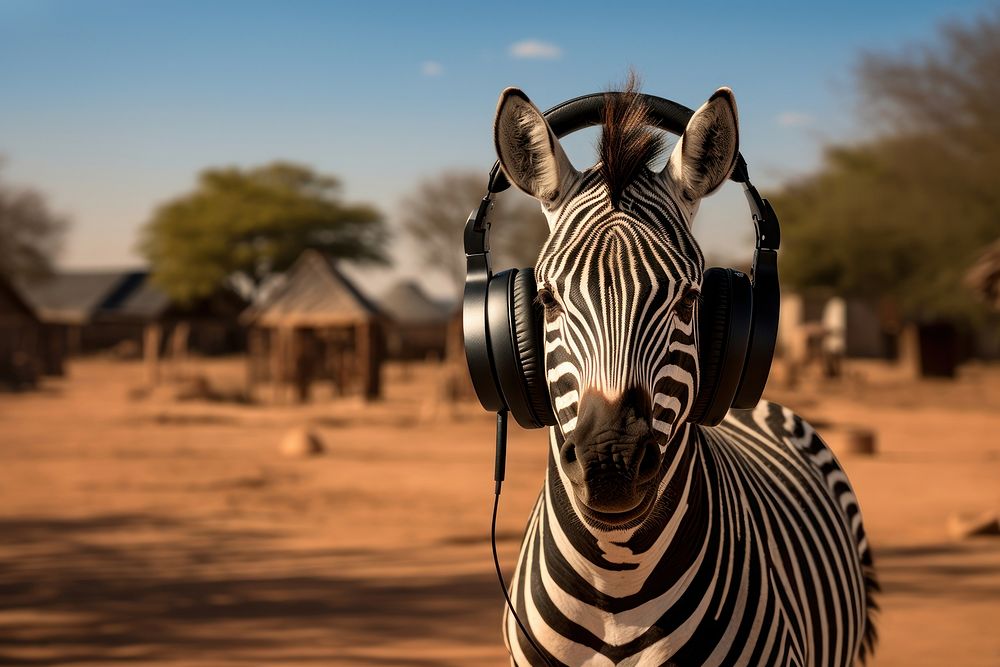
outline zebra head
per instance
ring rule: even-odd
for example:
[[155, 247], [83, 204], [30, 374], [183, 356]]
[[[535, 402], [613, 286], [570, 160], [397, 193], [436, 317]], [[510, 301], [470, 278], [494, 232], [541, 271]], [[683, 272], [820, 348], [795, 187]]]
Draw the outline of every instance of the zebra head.
[[607, 98], [598, 164], [582, 172], [575, 169], [541, 113], [520, 89], [505, 89], [499, 100], [494, 133], [499, 160], [511, 183], [540, 201], [551, 231], [535, 267], [539, 303], [544, 307], [545, 359], [550, 395], [558, 421], [552, 449], [563, 483], [572, 488], [577, 513], [590, 525], [624, 526], [643, 521], [663, 486], [671, 443], [688, 430], [685, 422], [698, 389], [697, 314], [704, 259], [690, 228], [701, 198], [717, 189], [733, 171], [738, 151], [737, 109], [731, 90], [722, 87], [694, 114], [662, 170], [654, 171], [649, 165], [662, 149], [662, 136], [650, 127], [643, 103], [631, 82], [624, 94]]

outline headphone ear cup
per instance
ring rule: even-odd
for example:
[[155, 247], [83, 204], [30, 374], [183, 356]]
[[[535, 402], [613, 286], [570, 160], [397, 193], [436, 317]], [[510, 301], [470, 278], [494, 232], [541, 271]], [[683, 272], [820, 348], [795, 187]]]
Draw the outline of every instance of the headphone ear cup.
[[711, 268], [705, 271], [702, 286], [702, 302], [699, 309], [698, 334], [700, 376], [698, 393], [692, 406], [688, 421], [708, 425], [715, 425], [721, 422], [732, 405], [744, 367], [752, 319], [753, 292], [749, 277], [743, 272], [722, 268]]
[[[517, 356], [523, 381], [527, 407], [532, 425], [538, 427], [556, 424], [556, 418], [552, 409], [544, 363], [544, 317], [542, 305], [536, 303], [537, 287], [533, 268], [526, 268], [518, 271], [514, 278], [511, 317]], [[515, 414], [515, 419], [523, 426], [528, 426]]]

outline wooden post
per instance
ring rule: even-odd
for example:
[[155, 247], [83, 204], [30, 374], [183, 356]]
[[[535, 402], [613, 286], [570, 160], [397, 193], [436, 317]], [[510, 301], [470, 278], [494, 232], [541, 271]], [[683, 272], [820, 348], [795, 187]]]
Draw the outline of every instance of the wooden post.
[[42, 325], [41, 330], [41, 334], [44, 345], [44, 374], [47, 375], [60, 377], [65, 375], [64, 360], [65, 338], [62, 329], [57, 325]]
[[316, 353], [316, 338], [310, 329], [299, 329], [294, 333], [295, 347], [293, 364], [297, 397], [298, 403], [308, 403], [311, 397], [311, 387], [318, 360]]
[[378, 342], [379, 330], [377, 321], [363, 321], [358, 324], [355, 329], [356, 334], [355, 341], [356, 356], [360, 369], [362, 392], [366, 400], [376, 400], [380, 395], [381, 356]]
[[339, 397], [343, 397], [347, 392], [352, 371], [350, 367], [350, 358], [345, 344], [342, 341], [338, 346], [336, 354], [337, 371], [336, 388], [336, 392]]
[[286, 347], [285, 342], [286, 335], [282, 326], [269, 329], [270, 344], [271, 378], [273, 393], [272, 399], [274, 403], [280, 403], [282, 398], [282, 391], [284, 383], [286, 379], [284, 370], [285, 366], [284, 360]]
[[180, 321], [175, 326], [171, 336], [170, 347], [170, 357], [172, 370], [172, 374], [175, 380], [179, 380], [184, 378], [187, 364], [188, 349], [188, 345], [190, 334], [190, 324], [185, 321]]
[[69, 354], [75, 356], [79, 356], [82, 351], [82, 325], [71, 324], [67, 326], [67, 338]]
[[147, 383], [151, 386], [158, 384], [160, 378], [159, 373], [159, 353], [162, 334], [162, 329], [159, 323], [153, 323], [146, 325], [144, 332], [143, 351], [143, 355], [145, 362]]
[[383, 328], [380, 320], [373, 320], [369, 331], [370, 339], [371, 369], [371, 383], [373, 395], [376, 399], [381, 396], [382, 367], [385, 359], [385, 351], [383, 337]]
[[251, 403], [255, 401], [255, 391], [256, 383], [261, 379], [260, 366], [263, 351], [262, 348], [262, 333], [260, 329], [254, 328], [248, 331], [247, 338], [246, 394]]
[[900, 333], [898, 347], [897, 365], [908, 379], [918, 379], [921, 374], [919, 337], [918, 326], [914, 324], [909, 324], [903, 327]]
[[338, 358], [337, 354], [338, 350], [337, 342], [330, 327], [326, 327], [322, 331], [324, 347], [324, 377], [329, 383], [330, 394], [331, 398], [336, 396], [337, 386], [339, 377]]
[[281, 331], [282, 350], [281, 359], [282, 376], [281, 379], [281, 402], [285, 403], [289, 402], [289, 392], [290, 384], [294, 378], [294, 373], [293, 360], [295, 340], [295, 331], [294, 327], [288, 326], [282, 326]]
[[369, 354], [368, 322], [360, 322], [354, 326], [355, 340], [355, 373], [351, 374], [359, 378], [362, 394], [367, 400], [369, 397], [369, 389], [368, 385], [369, 369]]

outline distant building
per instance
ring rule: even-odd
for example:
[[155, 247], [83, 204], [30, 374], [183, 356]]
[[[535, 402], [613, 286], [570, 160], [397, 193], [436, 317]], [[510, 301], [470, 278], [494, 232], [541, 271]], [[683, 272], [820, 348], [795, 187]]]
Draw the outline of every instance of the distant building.
[[419, 285], [412, 281], [400, 281], [383, 295], [378, 304], [387, 318], [386, 327], [386, 350], [389, 358], [404, 360], [434, 359], [441, 360], [445, 357], [448, 325], [453, 306], [436, 301], [427, 295]]
[[47, 278], [22, 285], [27, 298], [34, 306], [42, 322], [60, 338], [68, 354], [73, 355], [103, 351], [125, 345], [138, 352], [142, 345], [146, 328], [154, 325], [162, 333], [155, 340], [165, 341], [180, 323], [184, 324], [186, 348], [202, 354], [217, 354], [237, 351], [243, 348], [243, 337], [237, 319], [247, 302], [230, 289], [221, 288], [209, 297], [187, 304], [178, 304], [152, 282], [147, 271], [122, 270], [118, 271], [71, 271], [59, 272]]
[[0, 275], [0, 387], [14, 390], [29, 389], [34, 387], [43, 371], [41, 342], [42, 336], [42, 326], [33, 309], [23, 298], [15, 287]]
[[988, 322], [975, 328], [945, 320], [906, 321], [891, 301], [814, 294], [784, 293], [782, 297], [777, 354], [793, 367], [802, 368], [819, 361], [829, 377], [839, 375], [841, 360], [878, 359], [893, 361], [909, 377], [954, 377], [960, 364], [970, 359], [994, 359], [1000, 355], [1000, 336], [996, 335], [997, 327]]
[[894, 346], [888, 338], [898, 332], [891, 331], [878, 305], [867, 300], [839, 297], [833, 297], [827, 301], [823, 309], [822, 320], [824, 332], [824, 349], [828, 352], [841, 355], [846, 358], [873, 358], [886, 359], [894, 355]]
[[[245, 332], [239, 321], [240, 314], [246, 309], [248, 302], [233, 290], [221, 287], [210, 295], [190, 302], [181, 304], [170, 299], [168, 295], [147, 279], [132, 290], [113, 308], [101, 314], [100, 323], [107, 326], [119, 323], [125, 326], [155, 326], [160, 329], [165, 346], [169, 341], [176, 347], [203, 355], [218, 355], [243, 351], [245, 347]], [[184, 341], [175, 339], [183, 335]]]
[[381, 391], [381, 368], [384, 356], [382, 335], [385, 319], [378, 307], [339, 270], [333, 260], [313, 249], [302, 254], [285, 274], [282, 283], [270, 291], [261, 301], [250, 306], [241, 316], [240, 321], [249, 328], [249, 346], [248, 373], [251, 389], [258, 381], [271, 381], [279, 397], [283, 387], [291, 384], [296, 388], [298, 401], [308, 401], [312, 384], [317, 381], [330, 381], [337, 394], [359, 393], [367, 398], [377, 398]]
[[22, 288], [27, 298], [34, 306], [39, 317], [62, 341], [68, 356], [104, 349], [130, 337], [138, 344], [141, 339], [141, 325], [134, 332], [120, 325], [104, 325], [99, 321], [102, 315], [115, 307], [130, 292], [145, 280], [144, 272], [128, 271], [72, 271], [56, 273], [40, 280], [22, 283]]

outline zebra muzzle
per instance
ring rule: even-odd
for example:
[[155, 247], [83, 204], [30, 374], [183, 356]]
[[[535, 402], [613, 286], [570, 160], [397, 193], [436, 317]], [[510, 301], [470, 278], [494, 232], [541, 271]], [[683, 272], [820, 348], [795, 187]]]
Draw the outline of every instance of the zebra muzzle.
[[642, 504], [658, 472], [660, 453], [655, 440], [650, 439], [639, 443], [614, 442], [602, 447], [582, 447], [568, 440], [561, 449], [563, 468], [570, 480], [578, 500], [592, 510], [604, 513], [618, 513], [630, 511]]
[[577, 499], [591, 511], [604, 515], [630, 514], [646, 505], [659, 472], [662, 457], [657, 441], [657, 434], [653, 431], [640, 401], [618, 400], [611, 403], [599, 395], [585, 394], [580, 404], [576, 428], [567, 436], [560, 450], [560, 465], [570, 481]]

